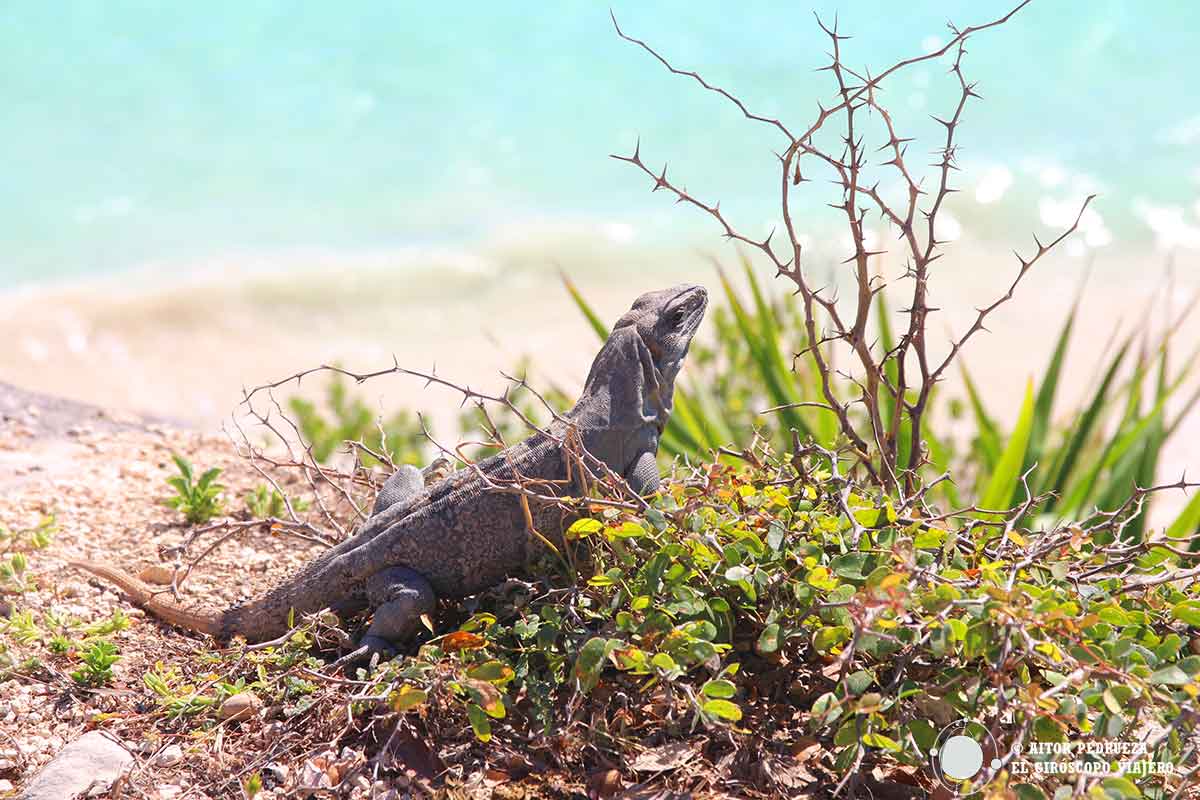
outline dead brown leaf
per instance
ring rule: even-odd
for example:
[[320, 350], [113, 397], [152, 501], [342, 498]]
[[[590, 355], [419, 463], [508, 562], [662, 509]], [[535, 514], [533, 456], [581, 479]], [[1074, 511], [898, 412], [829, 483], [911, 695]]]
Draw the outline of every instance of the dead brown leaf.
[[685, 764], [695, 756], [696, 752], [691, 745], [685, 742], [672, 742], [643, 751], [629, 765], [631, 769], [640, 772], [663, 772], [675, 769]]

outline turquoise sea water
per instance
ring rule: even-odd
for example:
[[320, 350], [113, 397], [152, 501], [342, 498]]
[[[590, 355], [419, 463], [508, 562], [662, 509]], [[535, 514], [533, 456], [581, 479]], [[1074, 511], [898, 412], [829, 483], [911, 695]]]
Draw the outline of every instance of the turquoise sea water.
[[[639, 136], [648, 162], [671, 162], [671, 175], [764, 235], [773, 216], [777, 138], [614, 35], [605, 3], [298, 3], [273, 0], [198, 3], [11, 0], [0, 14], [0, 153], [0, 287], [115, 273], [149, 264], [167, 274], [186, 265], [253, 254], [380, 250], [424, 243], [471, 244], [505, 230], [529, 237], [560, 224], [584, 225], [618, 241], [708, 240], [711, 223], [648, 192], [645, 179], [607, 155], [630, 150]], [[976, 37], [966, 65], [986, 100], [969, 108], [960, 159], [970, 170], [954, 214], [962, 226], [986, 236], [1055, 222], [1081, 193], [1099, 188], [1098, 216], [1087, 225], [1086, 246], [1145, 241], [1165, 247], [1200, 248], [1200, 105], [1195, 83], [1200, 7], [1194, 0], [1035, 1], [1007, 25]], [[612, 2], [626, 31], [647, 39], [681, 67], [700, 69], [710, 80], [736, 89], [753, 108], [801, 124], [830, 92], [822, 37], [809, 11], [839, 16], [850, 64], [876, 70], [946, 38], [946, 19], [966, 26], [1007, 11], [1005, 2], [953, 0], [892, 2]], [[944, 110], [955, 94], [942, 65], [930, 63], [897, 75], [887, 90], [905, 132], [936, 135], [926, 113]], [[836, 198], [814, 192], [803, 207], [805, 231], [822, 236], [821, 202]]]

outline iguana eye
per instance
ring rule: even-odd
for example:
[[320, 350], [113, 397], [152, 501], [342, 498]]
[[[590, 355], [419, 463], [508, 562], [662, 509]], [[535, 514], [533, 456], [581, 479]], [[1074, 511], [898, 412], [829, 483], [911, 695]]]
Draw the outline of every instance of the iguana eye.
[[671, 316], [671, 319], [674, 324], [679, 324], [684, 320], [685, 316], [685, 309], [681, 307], [676, 309], [675, 309]]

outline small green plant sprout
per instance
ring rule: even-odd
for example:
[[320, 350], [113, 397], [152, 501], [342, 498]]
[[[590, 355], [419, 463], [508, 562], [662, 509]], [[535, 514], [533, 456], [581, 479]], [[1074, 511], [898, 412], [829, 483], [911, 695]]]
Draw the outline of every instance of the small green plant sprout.
[[32, 588], [32, 583], [26, 574], [28, 561], [23, 553], [17, 552], [10, 555], [7, 561], [0, 562], [0, 590], [15, 594], [21, 594]]
[[155, 695], [158, 703], [171, 719], [194, 716], [209, 710], [217, 704], [217, 698], [204, 693], [199, 687], [183, 678], [176, 667], [169, 667], [159, 660], [152, 669], [145, 672], [142, 677], [143, 682]]
[[23, 551], [43, 549], [49, 545], [58, 529], [56, 517], [52, 514], [43, 516], [36, 526], [15, 531], [0, 523], [0, 547], [8, 551], [19, 550]]
[[7, 620], [0, 618], [0, 630], [13, 641], [25, 645], [33, 644], [43, 638], [43, 633], [31, 611], [23, 610], [11, 614]]
[[[259, 484], [254, 490], [248, 493], [245, 498], [246, 509], [252, 519], [257, 519], [281, 518], [286, 512], [288, 503], [279, 491], [265, 484]], [[293, 510], [299, 512], [307, 510], [309, 506], [307, 501], [300, 499], [293, 499], [290, 504]]]
[[167, 505], [180, 511], [189, 524], [201, 524], [210, 520], [222, 513], [223, 509], [222, 491], [225, 487], [215, 481], [221, 473], [221, 468], [210, 468], [195, 480], [193, 467], [189, 461], [176, 453], [172, 453], [172, 458], [181, 474], [167, 479], [168, 484], [175, 489], [176, 495], [166, 500]]
[[260, 773], [255, 772], [244, 779], [242, 786], [244, 797], [248, 800], [252, 800], [262, 791], [263, 783]]
[[16, 530], [0, 525], [0, 593], [21, 594], [33, 588], [32, 580], [27, 573], [29, 564], [27, 553], [43, 549], [49, 545], [57, 528], [54, 515], [48, 515], [43, 517], [35, 527]]
[[55, 632], [47, 643], [48, 649], [56, 655], [65, 655], [71, 652], [75, 649], [75, 642], [64, 634]]
[[99, 637], [118, 633], [127, 629], [130, 625], [130, 619], [121, 608], [115, 608], [109, 617], [87, 625], [82, 628], [82, 632], [86, 638]]
[[82, 652], [80, 668], [71, 673], [71, 677], [79, 684], [83, 686], [95, 687], [107, 685], [113, 678], [112, 667], [120, 658], [116, 645], [107, 640], [99, 639], [87, 645]]

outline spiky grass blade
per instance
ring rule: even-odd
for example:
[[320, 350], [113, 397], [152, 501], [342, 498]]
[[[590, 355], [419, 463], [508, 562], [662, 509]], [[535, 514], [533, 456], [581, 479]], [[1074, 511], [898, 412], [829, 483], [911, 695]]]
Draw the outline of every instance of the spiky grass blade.
[[1054, 460], [1049, 483], [1042, 485], [1043, 490], [1047, 489], [1055, 494], [1048, 502], [1046, 510], [1051, 512], [1060, 503], [1060, 499], [1075, 471], [1079, 457], [1090, 438], [1103, 410], [1109, 402], [1109, 391], [1132, 343], [1132, 338], [1127, 338], [1109, 363], [1102, 380], [1094, 393], [1085, 411], [1071, 430], [1070, 434]]
[[1200, 522], [1200, 490], [1193, 490], [1193, 496], [1175, 520], [1167, 528], [1165, 534], [1168, 539], [1186, 539], [1194, 536], [1198, 537], [1190, 542], [1188, 549], [1191, 553], [1200, 551]]
[[[1041, 461], [1045, 452], [1045, 441], [1051, 428], [1054, 402], [1062, 369], [1069, 343], [1078, 308], [1077, 303], [1069, 314], [1059, 334], [1052, 356], [1037, 394], [1028, 450], [1022, 470], [1027, 470], [1036, 463], [1041, 467], [1037, 472], [1044, 476], [1049, 476], [1049, 469]], [[1040, 487], [1042, 481], [1033, 480], [1035, 487]]]
[[569, 295], [594, 331], [602, 342], [608, 339], [609, 330], [591, 306], [583, 297], [576, 286], [565, 273], [560, 273], [560, 277]]
[[983, 466], [989, 475], [997, 467], [1001, 453], [1001, 436], [997, 426], [984, 407], [981, 395], [965, 364], [965, 360], [960, 359], [959, 365], [970, 404], [976, 421], [978, 442], [984, 462]]
[[717, 270], [729, 307], [750, 351], [752, 361], [764, 382], [772, 407], [780, 407], [778, 412], [786, 428], [794, 428], [806, 436], [812, 436], [812, 430], [793, 405], [801, 400], [795, 384], [794, 373], [781, 367], [778, 346], [770, 347], [754, 324], [752, 319], [723, 271]]
[[992, 511], [1004, 510], [1009, 507], [1021, 477], [1021, 470], [1028, 448], [1035, 410], [1033, 383], [1031, 379], [1027, 381], [1025, 396], [1016, 426], [1006, 445], [992, 474], [980, 503], [982, 508]]

